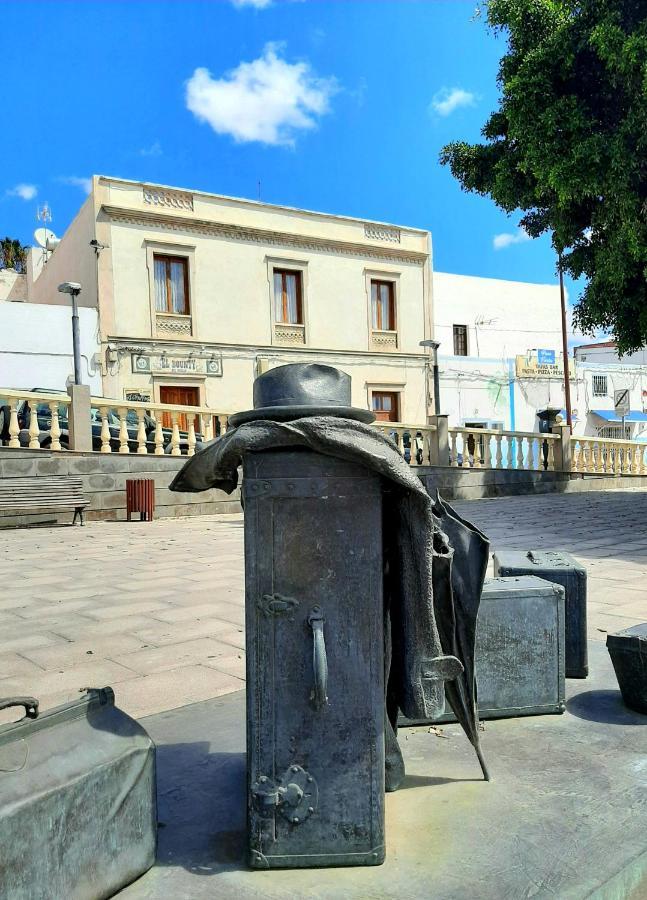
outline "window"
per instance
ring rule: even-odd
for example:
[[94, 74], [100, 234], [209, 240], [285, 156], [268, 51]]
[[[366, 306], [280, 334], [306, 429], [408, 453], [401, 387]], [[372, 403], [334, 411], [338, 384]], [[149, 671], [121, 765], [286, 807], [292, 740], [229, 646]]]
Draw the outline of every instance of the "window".
[[154, 254], [155, 308], [157, 312], [181, 315], [188, 315], [190, 311], [189, 306], [188, 259], [181, 257], [162, 256]]
[[607, 375], [593, 375], [592, 382], [593, 396], [607, 396], [608, 391], [607, 386]]
[[273, 272], [274, 280], [274, 303], [275, 307], [274, 314], [276, 323], [303, 325], [302, 280], [302, 273], [299, 271], [275, 268]]
[[396, 331], [395, 312], [394, 283], [389, 281], [371, 280], [371, 286], [372, 326], [373, 330], [384, 331]]
[[395, 422], [399, 421], [399, 397], [397, 392], [387, 391], [373, 391], [371, 400], [372, 404], [372, 408], [378, 421], [386, 421]]
[[463, 325], [453, 325], [453, 333], [454, 355], [459, 356], [468, 356], [467, 326]]

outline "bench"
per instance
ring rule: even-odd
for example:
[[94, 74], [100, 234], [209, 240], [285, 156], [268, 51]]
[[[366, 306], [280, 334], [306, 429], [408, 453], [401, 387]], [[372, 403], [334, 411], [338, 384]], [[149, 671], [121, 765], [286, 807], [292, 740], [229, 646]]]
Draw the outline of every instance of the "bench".
[[20, 477], [0, 478], [0, 514], [6, 511], [25, 513], [40, 511], [74, 510], [73, 525], [78, 519], [83, 526], [83, 511], [90, 501], [83, 496], [82, 482], [81, 478], [64, 476], [32, 476], [30, 477]]

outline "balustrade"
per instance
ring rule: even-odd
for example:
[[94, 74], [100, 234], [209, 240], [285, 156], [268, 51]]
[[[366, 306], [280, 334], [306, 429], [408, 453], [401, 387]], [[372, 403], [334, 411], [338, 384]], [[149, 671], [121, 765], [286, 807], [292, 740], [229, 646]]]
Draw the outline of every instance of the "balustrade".
[[[228, 426], [228, 415], [203, 407], [189, 407], [140, 402], [111, 402], [101, 398], [91, 398], [91, 421], [93, 450], [103, 453], [170, 455], [194, 455], [203, 443], [225, 432]], [[8, 414], [8, 422], [4, 429], [5, 445], [11, 448], [49, 449], [58, 451], [69, 449], [69, 408], [72, 401], [68, 395], [9, 390], [0, 388], [0, 405]]]
[[616, 439], [600, 438], [593, 436], [573, 436], [571, 440], [572, 450], [572, 471], [584, 474], [613, 475], [647, 475], [647, 465], [645, 461], [645, 453], [647, 449], [647, 444]]
[[[647, 443], [590, 436], [570, 436], [570, 455], [567, 439], [555, 434], [458, 427], [448, 429], [446, 443], [440, 446], [436, 424], [419, 425], [403, 423], [375, 422], [374, 427], [392, 439], [403, 456], [412, 467], [436, 464], [469, 469], [506, 469], [532, 471], [554, 470], [565, 466], [574, 472], [591, 475], [638, 476], [647, 474]], [[202, 443], [226, 433], [229, 415], [203, 407], [188, 407], [142, 402], [111, 402], [101, 398], [91, 398], [92, 448], [100, 453], [194, 455]], [[0, 405], [4, 410], [4, 426], [0, 431], [8, 448], [65, 450], [69, 448], [68, 422], [71, 399], [65, 394], [0, 389]]]

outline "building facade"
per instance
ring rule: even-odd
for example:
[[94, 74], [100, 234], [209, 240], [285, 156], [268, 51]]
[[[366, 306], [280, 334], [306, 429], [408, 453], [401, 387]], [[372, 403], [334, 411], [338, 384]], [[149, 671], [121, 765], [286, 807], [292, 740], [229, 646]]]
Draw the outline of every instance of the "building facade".
[[83, 285], [80, 304], [98, 309], [104, 396], [206, 406], [227, 414], [251, 406], [253, 378], [269, 367], [300, 360], [320, 361], [338, 366], [352, 374], [353, 404], [374, 409], [380, 418], [421, 423], [427, 417], [427, 354], [418, 343], [432, 335], [431, 239], [428, 232], [139, 183], [94, 176], [91, 194], [34, 283], [33, 300], [42, 303], [66, 302], [55, 290], [60, 281], [77, 281]]

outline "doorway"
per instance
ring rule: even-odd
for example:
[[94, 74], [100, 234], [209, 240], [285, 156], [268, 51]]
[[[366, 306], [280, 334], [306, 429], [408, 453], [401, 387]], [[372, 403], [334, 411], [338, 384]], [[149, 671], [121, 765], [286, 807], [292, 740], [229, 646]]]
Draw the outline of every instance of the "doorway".
[[[160, 402], [164, 404], [169, 404], [183, 407], [200, 405], [200, 395], [199, 388], [194, 386], [174, 386], [164, 385], [160, 387]], [[185, 413], [178, 416], [178, 426], [181, 431], [188, 432], [188, 417]], [[162, 414], [162, 425], [166, 428], [172, 428], [173, 424], [171, 414], [167, 412]], [[200, 431], [198, 419], [196, 415], [194, 425], [196, 432]]]

